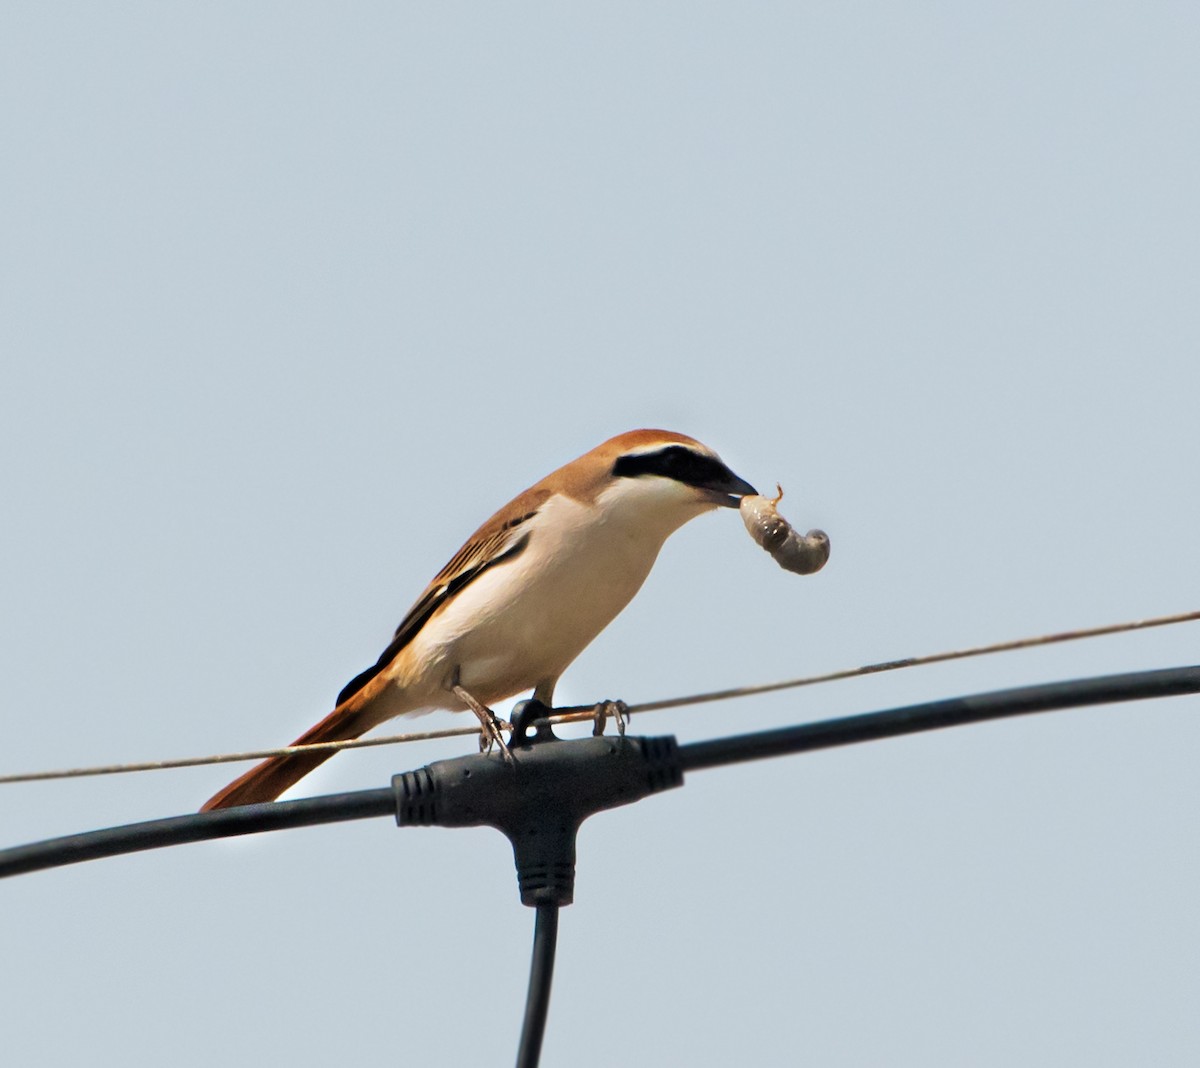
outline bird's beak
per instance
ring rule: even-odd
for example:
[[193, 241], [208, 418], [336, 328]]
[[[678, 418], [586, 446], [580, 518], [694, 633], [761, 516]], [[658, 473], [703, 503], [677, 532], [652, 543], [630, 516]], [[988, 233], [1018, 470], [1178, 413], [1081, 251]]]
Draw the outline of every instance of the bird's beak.
[[742, 496], [757, 495], [758, 491], [749, 483], [726, 468], [725, 476], [708, 483], [704, 488], [714, 503], [722, 507], [738, 508]]

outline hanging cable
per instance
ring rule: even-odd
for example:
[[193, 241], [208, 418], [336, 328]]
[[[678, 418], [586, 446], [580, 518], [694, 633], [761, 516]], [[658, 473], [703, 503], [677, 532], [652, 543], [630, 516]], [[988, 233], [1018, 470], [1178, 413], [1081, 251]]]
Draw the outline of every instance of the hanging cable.
[[693, 743], [681, 747], [681, 768], [685, 772], [736, 763], [858, 743], [926, 731], [1054, 710], [1189, 694], [1200, 692], [1200, 666], [1139, 672], [1031, 686], [937, 701], [908, 707]]
[[36, 842], [0, 851], [0, 878], [97, 859], [169, 846], [262, 832], [393, 815], [395, 811], [395, 795], [389, 787], [249, 806], [233, 807], [202, 814], [190, 814], [120, 826]]
[[557, 902], [538, 904], [536, 914], [530, 974], [524, 1019], [516, 1063], [517, 1068], [537, 1068], [541, 1050], [548, 1013], [556, 949], [559, 914], [560, 909]]

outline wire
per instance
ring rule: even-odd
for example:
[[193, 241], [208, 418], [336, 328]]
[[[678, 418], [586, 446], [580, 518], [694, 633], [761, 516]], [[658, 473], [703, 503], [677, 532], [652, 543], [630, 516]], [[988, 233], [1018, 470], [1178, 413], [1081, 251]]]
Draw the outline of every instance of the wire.
[[557, 938], [559, 907], [557, 902], [538, 904], [536, 914], [531, 966], [524, 1020], [516, 1062], [517, 1068], [537, 1068], [548, 1014]]
[[1189, 666], [1036, 685], [937, 701], [902, 708], [687, 744], [680, 747], [680, 765], [683, 772], [851, 744], [914, 733], [1060, 709], [1200, 693], [1200, 666]]
[[[382, 816], [394, 817], [401, 826], [436, 824], [440, 826], [503, 826], [503, 813], [523, 801], [535, 803], [541, 812], [556, 812], [578, 799], [575, 753], [598, 739], [580, 739], [535, 745], [545, 762], [557, 751], [560, 761], [556, 791], [529, 791], [523, 778], [509, 774], [503, 764], [482, 754], [444, 761], [447, 781], [463, 782], [483, 777], [461, 774], [488, 764], [504, 773], [491, 778], [485, 791], [472, 798], [471, 820], [447, 820], [447, 792], [428, 807], [431, 819], [399, 820], [398, 794], [413, 773], [394, 777], [392, 787], [243, 806], [113, 827], [0, 850], [0, 878], [149, 849], [242, 834]], [[1063, 708], [1200, 693], [1200, 665], [1046, 684], [943, 700], [850, 717], [682, 745], [673, 750], [672, 767], [680, 773], [728, 764]], [[605, 759], [589, 761], [610, 778], [614, 797], [589, 799], [592, 812], [628, 802], [631, 795], [629, 780], [604, 770], [618, 764]], [[660, 788], [683, 784], [682, 777], [669, 781]], [[662, 759], [671, 746], [656, 749]]]
[[[538, 1068], [549, 1008], [556, 951], [560, 905], [571, 903], [578, 827], [590, 815], [684, 783], [684, 772], [1055, 709], [1200, 692], [1200, 665], [1053, 683], [961, 697], [875, 713], [677, 746], [674, 737], [570, 740], [545, 739], [521, 748], [543, 771], [532, 790], [529, 775], [514, 775], [504, 761], [483, 753], [438, 762], [393, 778], [391, 787], [284, 802], [271, 802], [167, 818], [42, 841], [0, 851], [0, 878], [114, 855], [234, 835], [389, 815], [400, 825], [491, 826], [503, 832], [513, 844], [523, 902], [537, 907], [526, 1005], [516, 1064], [518, 1068]], [[535, 850], [538, 867], [569, 870], [569, 879], [550, 879], [550, 897], [526, 898], [528, 868], [522, 868], [522, 843], [546, 837], [558, 838], [548, 853]], [[641, 748], [650, 759], [639, 771], [640, 789], [634, 789], [620, 769], [642, 762]], [[582, 792], [576, 773], [582, 755], [594, 774]], [[414, 781], [423, 783], [414, 812], [406, 813]], [[729, 799], [735, 806], [745, 788], [734, 786]]]
[[168, 846], [268, 831], [394, 815], [396, 808], [394, 791], [389, 787], [286, 801], [271, 802], [147, 821], [41, 841], [0, 851], [0, 878], [107, 857], [121, 855]]
[[872, 664], [860, 667], [766, 684], [752, 685], [629, 706], [629, 712], [644, 712], [761, 694], [916, 666], [920, 666], [1095, 637], [1104, 636], [1200, 620], [1200, 610], [1136, 621], [1068, 631], [965, 648], [960, 650], [930, 654]]
[[[768, 693], [906, 668], [1158, 627], [1200, 620], [1200, 610], [1127, 622], [1055, 633], [876, 663], [859, 667], [764, 684], [756, 684], [625, 706], [628, 713], [642, 713]], [[340, 741], [235, 752], [208, 756], [105, 765], [0, 775], [0, 785], [156, 770], [166, 770], [264, 759], [276, 756], [323, 750], [335, 751], [468, 736], [480, 736], [479, 728], [473, 726]], [[597, 711], [589, 709], [556, 714], [549, 719], [555, 724], [595, 720]]]
[[84, 767], [49, 771], [0, 775], [0, 785], [6, 784], [124, 773], [138, 771], [165, 770], [263, 759], [274, 756], [322, 750], [335, 750], [380, 746], [412, 741], [423, 741], [480, 734], [478, 726], [434, 731], [337, 742], [319, 743], [229, 753], [209, 756]]

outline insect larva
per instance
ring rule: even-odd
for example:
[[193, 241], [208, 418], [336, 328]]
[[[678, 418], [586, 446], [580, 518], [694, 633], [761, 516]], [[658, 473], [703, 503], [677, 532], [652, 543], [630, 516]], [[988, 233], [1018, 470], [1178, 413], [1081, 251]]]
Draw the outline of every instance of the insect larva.
[[773, 499], [754, 495], [742, 497], [739, 508], [744, 524], [754, 540], [772, 556], [781, 567], [798, 574], [810, 574], [822, 569], [830, 554], [830, 540], [822, 530], [811, 530], [802, 537], [776, 509], [783, 495], [782, 488], [777, 485], [778, 495]]

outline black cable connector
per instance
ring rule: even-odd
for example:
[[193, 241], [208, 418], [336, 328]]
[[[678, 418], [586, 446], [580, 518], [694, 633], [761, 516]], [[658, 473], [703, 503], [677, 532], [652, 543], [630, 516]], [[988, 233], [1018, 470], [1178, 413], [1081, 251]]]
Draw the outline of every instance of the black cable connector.
[[683, 784], [678, 745], [673, 737], [598, 737], [563, 742], [554, 735], [545, 719], [528, 728], [526, 744], [513, 749], [512, 764], [497, 756], [478, 754], [436, 762], [392, 778], [398, 826], [493, 826], [512, 842], [522, 903], [533, 908], [543, 904], [567, 905], [573, 901], [577, 830], [585, 819], [596, 812], [634, 802], [651, 794]]
[[537, 909], [527, 998], [516, 1068], [537, 1068], [549, 1007], [560, 907], [573, 902], [577, 832], [584, 819], [597, 812], [632, 802], [684, 783], [675, 737], [599, 737], [561, 742], [546, 719], [534, 719], [550, 711], [539, 704], [524, 702], [514, 710], [512, 761], [484, 753], [436, 762], [392, 778], [398, 826], [493, 826], [506, 835], [512, 844], [522, 903]]

